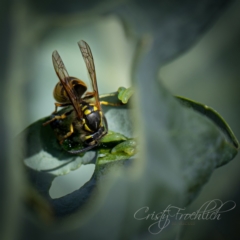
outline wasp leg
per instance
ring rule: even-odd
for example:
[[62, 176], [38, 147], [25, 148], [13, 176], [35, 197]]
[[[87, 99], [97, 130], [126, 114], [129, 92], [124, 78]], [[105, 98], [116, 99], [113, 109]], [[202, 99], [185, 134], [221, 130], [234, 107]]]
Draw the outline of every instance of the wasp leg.
[[55, 111], [51, 114], [55, 114], [57, 112], [57, 108], [60, 107], [62, 107], [72, 105], [72, 103], [55, 103]]
[[73, 110], [70, 111], [65, 113], [59, 116], [54, 116], [54, 118], [53, 118], [48, 121], [44, 123], [43, 122], [43, 126], [45, 126], [54, 121], [58, 119], [65, 119]]
[[116, 106], [120, 106], [125, 105], [121, 102], [117, 103], [113, 103], [105, 101], [100, 101], [100, 104], [103, 105]]
[[70, 127], [70, 131], [61, 138], [60, 143], [61, 144], [62, 144], [64, 140], [72, 135], [74, 131], [73, 126], [71, 123]]

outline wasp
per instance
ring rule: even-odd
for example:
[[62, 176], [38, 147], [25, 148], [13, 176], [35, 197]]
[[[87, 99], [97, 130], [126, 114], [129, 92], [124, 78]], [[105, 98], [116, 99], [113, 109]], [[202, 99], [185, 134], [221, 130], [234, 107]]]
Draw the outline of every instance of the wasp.
[[[98, 145], [100, 140], [108, 133], [108, 126], [107, 121], [101, 108], [101, 104], [116, 106], [120, 104], [106, 102], [104, 101], [100, 102], [95, 68], [93, 56], [90, 47], [84, 40], [77, 42], [86, 65], [90, 78], [93, 92], [88, 92], [85, 82], [75, 77], [70, 77], [58, 52], [54, 51], [52, 55], [52, 59], [54, 68], [59, 80], [54, 89], [53, 94], [54, 98], [57, 102], [55, 104], [55, 110], [52, 115], [51, 119], [43, 124], [45, 126], [50, 123], [61, 128], [63, 125], [63, 121], [68, 122], [63, 126], [68, 128], [64, 134], [58, 134], [63, 131], [59, 129], [57, 138], [61, 144], [68, 138], [74, 135], [77, 142], [82, 143], [84, 147], [76, 150], [68, 150], [69, 153], [76, 154], [84, 152], [93, 148]], [[67, 111], [59, 115], [57, 112], [58, 107], [64, 107], [66, 106], [70, 106]]]

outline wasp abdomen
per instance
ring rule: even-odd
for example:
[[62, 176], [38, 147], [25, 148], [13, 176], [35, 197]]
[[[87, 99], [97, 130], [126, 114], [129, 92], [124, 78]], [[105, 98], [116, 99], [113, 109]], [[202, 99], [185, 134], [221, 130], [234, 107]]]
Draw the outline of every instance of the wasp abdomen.
[[55, 87], [53, 93], [53, 95], [56, 101], [60, 103], [65, 103], [70, 101], [66, 92], [61, 83], [62, 82], [58, 82]]
[[[61, 82], [58, 82], [55, 87], [53, 93], [53, 95], [56, 101], [60, 103], [66, 103], [70, 102], [69, 97], [67, 94], [67, 93]], [[68, 79], [68, 83], [76, 92], [78, 97], [81, 98], [84, 93], [86, 92], [87, 88], [86, 84], [81, 80], [74, 77], [69, 77]]]

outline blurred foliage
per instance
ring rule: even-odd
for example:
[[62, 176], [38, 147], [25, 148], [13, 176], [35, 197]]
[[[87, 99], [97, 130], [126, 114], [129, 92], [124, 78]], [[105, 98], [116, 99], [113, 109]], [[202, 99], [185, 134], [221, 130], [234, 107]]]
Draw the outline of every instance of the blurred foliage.
[[[175, 239], [179, 235], [180, 225], [171, 225], [158, 235], [152, 235], [147, 231], [151, 221], [137, 221], [133, 217], [134, 213], [141, 207], [148, 205], [152, 211], [165, 209], [170, 203], [179, 207], [184, 207], [195, 198], [216, 167], [231, 160], [237, 152], [237, 141], [229, 128], [218, 114], [212, 111], [206, 113], [210, 119], [180, 105], [157, 79], [159, 67], [189, 48], [192, 44], [196, 42], [204, 31], [209, 28], [230, 1], [205, 0], [201, 1], [129, 1], [118, 1], [109, 7], [107, 1], [102, 4], [98, 1], [61, 3], [53, 1], [48, 2], [28, 1], [26, 16], [32, 11], [44, 20], [47, 15], [54, 18], [54, 13], [65, 14], [80, 13], [79, 15], [90, 12], [90, 18], [102, 13], [109, 13], [118, 15], [121, 19], [127, 33], [132, 32], [137, 45], [133, 67], [132, 77], [136, 94], [133, 104], [135, 108], [125, 108], [115, 109], [108, 107], [104, 107], [109, 124], [110, 130], [120, 133], [130, 141], [137, 137], [137, 143], [139, 150], [137, 157], [126, 161], [117, 161], [117, 164], [107, 163], [100, 164], [100, 157], [93, 178], [79, 190], [59, 199], [49, 199], [48, 190], [56, 172], [61, 168], [49, 171], [40, 171], [41, 160], [32, 168], [27, 168], [27, 175], [19, 160], [20, 154], [15, 148], [22, 143], [20, 138], [15, 145], [10, 144], [4, 131], [2, 137], [10, 145], [9, 149], [3, 145], [5, 151], [10, 149], [10, 162], [6, 168], [11, 170], [6, 173], [12, 173], [13, 168], [16, 174], [9, 174], [9, 181], [2, 174], [3, 182], [13, 186], [7, 194], [2, 206], [2, 213], [8, 205], [9, 214], [2, 217], [3, 236], [12, 237], [18, 224], [21, 220], [21, 234], [20, 239], [50, 239], [54, 238], [63, 239], [75, 239], [80, 236], [84, 239], [145, 239], [159, 239], [159, 237], [167, 239]], [[79, 166], [82, 162], [81, 158], [69, 160], [68, 156], [59, 147], [54, 154], [51, 147], [53, 137], [49, 128], [42, 130], [38, 122], [29, 127], [28, 139], [34, 148], [27, 148], [25, 154], [32, 156], [40, 153], [40, 158], [44, 159], [45, 151], [50, 151], [50, 155], [59, 155], [52, 161], [48, 162], [48, 167], [43, 160], [41, 168], [58, 168], [62, 162], [67, 163], [62, 169], [66, 172]], [[45, 206], [45, 200], [35, 200], [43, 197], [50, 202], [55, 212], [55, 219], [52, 225], [47, 227], [44, 219], [36, 217], [40, 212], [25, 209], [20, 211], [19, 203], [24, 192], [33, 203], [37, 202], [37, 209], [44, 207], [43, 212], [49, 212]], [[25, 182], [24, 177], [29, 179], [40, 192], [40, 196], [36, 196]], [[206, 110], [205, 106], [197, 103], [191, 102], [190, 106], [199, 111], [199, 107]], [[212, 114], [217, 117], [218, 127], [212, 122], [213, 118], [208, 113]], [[47, 18], [46, 25], [52, 28], [51, 18]], [[27, 165], [32, 166], [31, 159], [27, 159]], [[17, 207], [13, 207], [13, 199], [18, 203]], [[2, 127], [9, 126], [4, 120]], [[24, 53], [23, 49], [19, 49], [17, 53]], [[85, 161], [90, 162], [94, 154]], [[15, 38], [21, 34], [16, 31]], [[9, 43], [10, 36], [4, 40]], [[9, 26], [9, 19], [4, 27]], [[43, 142], [41, 133], [45, 136]], [[12, 114], [9, 119], [14, 119]], [[24, 29], [27, 33], [26, 24]], [[24, 113], [20, 111], [19, 115]]]
[[[87, 164], [94, 161], [96, 154], [96, 149], [89, 151], [83, 155], [75, 156], [71, 155], [61, 148], [57, 142], [52, 130], [48, 127], [43, 127], [41, 124], [47, 120], [45, 118], [33, 124], [28, 128], [17, 138], [16, 142], [21, 142], [26, 140], [26, 151], [23, 155], [24, 161], [27, 166], [27, 172], [30, 181], [42, 196], [49, 201], [49, 205], [51, 206], [56, 217], [62, 217], [74, 213], [78, 215], [79, 220], [85, 216], [91, 215], [93, 205], [92, 200], [94, 195], [94, 204], [101, 201], [103, 188], [106, 188], [113, 179], [116, 179], [112, 176], [121, 173], [116, 182], [121, 181], [124, 174], [124, 180], [128, 182], [124, 189], [137, 183], [131, 180], [131, 176], [137, 167], [138, 162], [141, 158], [139, 154], [137, 158], [131, 158], [136, 152], [137, 141], [128, 138], [120, 134], [115, 134], [111, 131], [109, 135], [98, 148], [99, 156], [96, 165], [95, 171], [90, 181], [78, 190], [61, 198], [51, 199], [49, 195], [49, 190], [53, 180], [58, 174], [66, 174], [70, 171], [79, 167], [83, 164]], [[175, 165], [179, 164], [180, 173], [176, 168], [177, 177], [167, 177], [167, 182], [162, 181], [163, 175], [157, 174], [154, 179], [148, 178], [142, 178], [152, 189], [147, 196], [148, 200], [160, 198], [153, 189], [164, 188], [162, 192], [167, 196], [165, 201], [172, 201], [172, 195], [177, 193], [182, 194], [182, 203], [177, 201], [176, 204], [184, 204], [188, 203], [194, 199], [204, 183], [206, 182], [214, 169], [231, 160], [237, 153], [237, 147], [233, 144], [238, 144], [236, 139], [223, 119], [213, 110], [204, 111], [199, 110], [199, 105], [206, 109], [208, 107], [180, 97], [179, 100], [184, 101], [184, 105], [190, 105], [201, 114], [214, 120], [215, 126], [205, 118], [189, 110], [183, 108], [172, 98], [167, 93], [163, 99], [169, 112], [164, 112], [168, 115], [167, 120], [168, 126], [163, 122], [158, 125], [164, 137], [165, 145], [161, 153], [172, 157], [167, 160], [175, 161]], [[134, 125], [130, 119], [133, 114], [134, 109], [129, 109], [125, 105], [119, 108], [108, 106], [105, 113], [107, 117], [109, 124], [113, 123], [111, 130], [121, 129], [121, 132], [133, 133], [132, 129]], [[120, 196], [121, 192], [118, 192], [119, 197], [112, 195], [110, 190], [110, 198], [117, 207], [122, 201]], [[119, 93], [113, 93], [105, 95], [105, 99], [109, 98], [117, 100], [117, 96], [123, 96], [120, 90]], [[157, 163], [160, 167], [164, 159], [160, 161], [156, 159], [148, 159], [147, 162], [152, 162], [153, 166]], [[173, 184], [179, 184], [180, 180], [182, 184], [181, 192], [170, 186]], [[78, 229], [81, 233], [97, 216], [86, 225], [78, 225]], [[151, 207], [158, 208], [162, 201], [159, 199], [157, 203], [152, 203]], [[132, 214], [135, 206], [126, 206]], [[100, 222], [94, 231], [100, 231], [102, 228]], [[42, 199], [38, 204], [34, 204], [40, 207], [37, 212], [41, 212], [40, 208], [45, 206], [41, 205]], [[135, 192], [139, 197], [143, 190], [137, 191], [135, 188]], [[134, 201], [136, 205], [139, 205], [140, 199], [136, 198]], [[109, 211], [108, 207], [105, 204], [104, 209], [105, 214]], [[225, 137], [216, 127], [220, 125]], [[93, 236], [89, 233], [84, 233], [85, 238]], [[148, 169], [153, 173], [152, 164]], [[142, 169], [142, 174], [146, 173], [147, 169]], [[155, 133], [154, 140], [159, 141]], [[130, 169], [125, 174], [122, 170]], [[195, 135], [191, 134], [194, 128]], [[115, 114], [110, 114], [112, 109]], [[199, 138], [194, 138], [196, 133]], [[140, 154], [142, 151], [138, 146]], [[171, 195], [168, 194], [171, 188]], [[126, 161], [131, 164], [126, 165]], [[155, 166], [153, 170], [158, 170]], [[129, 214], [125, 212], [125, 217]], [[119, 213], [118, 207], [116, 214]], [[137, 231], [133, 234], [138, 235]], [[85, 212], [84, 216], [81, 211]], [[159, 232], [156, 228], [154, 231]], [[173, 149], [175, 153], [172, 155]], [[124, 224], [121, 228], [125, 228]], [[188, 124], [181, 124], [184, 122]]]

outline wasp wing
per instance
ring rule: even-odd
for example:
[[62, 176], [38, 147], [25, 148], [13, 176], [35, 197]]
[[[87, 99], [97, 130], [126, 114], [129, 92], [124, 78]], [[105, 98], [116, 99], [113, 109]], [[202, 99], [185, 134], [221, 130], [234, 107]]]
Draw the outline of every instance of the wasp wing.
[[73, 87], [71, 84], [70, 78], [63, 62], [58, 52], [56, 51], [55, 50], [52, 54], [52, 59], [55, 71], [67, 94], [79, 118], [82, 118], [83, 115], [80, 106], [80, 100]]
[[100, 111], [101, 109], [101, 107], [99, 97], [97, 82], [96, 76], [96, 72], [95, 68], [94, 61], [91, 50], [89, 46], [85, 41], [82, 40], [78, 42], [79, 47], [86, 65], [91, 81], [93, 90], [94, 92], [94, 98], [95, 96], [97, 106]]

